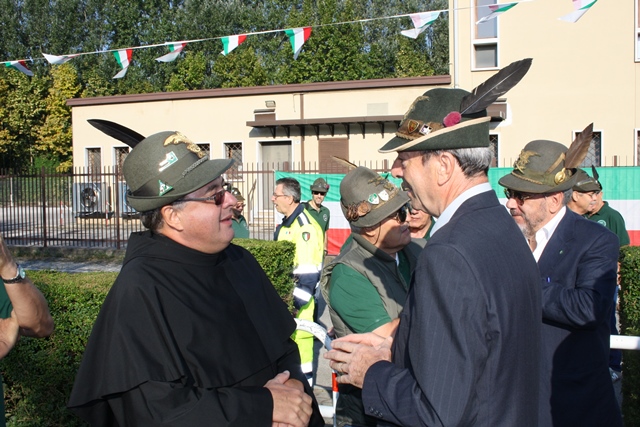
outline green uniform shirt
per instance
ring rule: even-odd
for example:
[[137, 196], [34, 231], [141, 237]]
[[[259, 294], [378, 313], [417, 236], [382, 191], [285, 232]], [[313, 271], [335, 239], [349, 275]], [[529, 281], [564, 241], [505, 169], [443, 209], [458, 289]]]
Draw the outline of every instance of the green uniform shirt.
[[606, 227], [617, 235], [619, 239], [620, 246], [630, 245], [630, 239], [622, 215], [617, 211], [609, 206], [605, 200], [604, 204], [600, 210], [590, 216], [585, 216], [591, 220], [597, 222]]
[[308, 201], [304, 203], [305, 209], [314, 219], [319, 225], [322, 230], [325, 234], [329, 227], [330, 217], [330, 210], [326, 207], [321, 205], [319, 211], [313, 208]]
[[[376, 289], [365, 277], [348, 266], [343, 264], [337, 264], [332, 271], [330, 286], [330, 300], [333, 308], [350, 328], [357, 333], [370, 332], [392, 320], [388, 314]], [[406, 282], [409, 283], [411, 278], [410, 265], [408, 260], [403, 252], [399, 252], [399, 270]]]
[[[11, 302], [6, 291], [4, 284], [0, 280], [0, 318], [8, 318], [11, 316], [12, 306]], [[0, 399], [0, 427], [6, 427], [5, 417], [4, 398], [4, 393], [2, 389], [2, 377], [0, 374], [0, 390], [2, 393], [2, 399]]]
[[248, 225], [244, 216], [240, 215], [240, 217], [236, 219], [236, 217], [232, 218], [232, 227], [234, 231], [234, 238], [248, 238], [250, 237]]

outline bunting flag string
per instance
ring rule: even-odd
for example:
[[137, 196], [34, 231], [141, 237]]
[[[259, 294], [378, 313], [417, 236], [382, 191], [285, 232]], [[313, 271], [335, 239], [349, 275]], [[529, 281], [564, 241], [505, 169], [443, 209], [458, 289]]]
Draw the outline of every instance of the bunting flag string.
[[115, 75], [112, 79], [117, 79], [122, 78], [125, 76], [131, 61], [132, 55], [132, 49], [124, 49], [113, 52], [116, 59], [118, 63], [123, 69]]
[[596, 0], [573, 0], [574, 11], [570, 13], [559, 18], [558, 19], [566, 22], [575, 23], [598, 1]]
[[302, 48], [303, 44], [307, 41], [310, 36], [312, 31], [312, 27], [299, 27], [301, 28], [286, 29], [285, 32], [289, 38], [291, 46], [293, 50], [294, 60], [296, 60]]
[[5, 66], [19, 71], [30, 77], [33, 76], [33, 72], [27, 67], [26, 62], [25, 60], [18, 60], [16, 61], [9, 61], [5, 62]]
[[44, 58], [52, 65], [58, 65], [63, 64], [65, 63], [71, 59], [80, 55], [81, 54], [62, 55], [60, 56], [43, 53]]
[[224, 50], [220, 53], [226, 56], [246, 40], [247, 36], [246, 34], [237, 35], [222, 37], [223, 49]]
[[175, 61], [184, 48], [188, 44], [185, 42], [171, 42], [166, 44], [170, 47], [169, 48], [170, 52], [160, 57], [156, 58], [156, 61], [166, 63]]
[[517, 5], [517, 3], [506, 3], [508, 4], [494, 5], [488, 5], [490, 12], [489, 14], [483, 17], [476, 22], [476, 25], [496, 18], [500, 15], [506, 12], [511, 9]]
[[414, 25], [413, 29], [400, 31], [402, 35], [415, 39], [423, 32], [434, 22], [436, 21], [440, 14], [440, 10], [435, 12], [427, 12], [412, 14], [410, 16]]
[[[130, 64], [133, 50], [161, 47], [169, 47], [170, 52], [157, 58], [157, 62], [174, 62], [188, 43], [192, 43], [216, 40], [222, 40], [223, 48], [220, 54], [227, 55], [245, 41], [248, 36], [284, 32], [289, 38], [294, 54], [294, 60], [297, 58], [304, 44], [310, 36], [313, 28], [351, 24], [410, 17], [415, 28], [400, 31], [402, 35], [416, 39], [422, 33], [438, 18], [441, 13], [456, 10], [476, 9], [476, 6], [460, 8], [378, 17], [295, 28], [258, 31], [235, 35], [188, 40], [177, 42], [168, 42], [141, 46], [59, 55], [55, 55], [43, 53], [43, 59], [31, 58], [2, 62], [7, 67], [13, 68], [22, 72], [29, 76], [34, 75], [26, 66], [26, 61], [33, 62], [44, 59], [51, 65], [63, 64], [73, 58], [83, 55], [113, 53], [118, 63], [122, 68], [113, 79], [124, 77]], [[558, 19], [570, 22], [576, 22], [595, 4], [597, 0], [572, 0], [574, 8], [573, 12]], [[488, 5], [491, 12], [476, 22], [478, 24], [493, 19], [521, 3], [536, 0], [521, 0], [514, 2], [492, 5]]]

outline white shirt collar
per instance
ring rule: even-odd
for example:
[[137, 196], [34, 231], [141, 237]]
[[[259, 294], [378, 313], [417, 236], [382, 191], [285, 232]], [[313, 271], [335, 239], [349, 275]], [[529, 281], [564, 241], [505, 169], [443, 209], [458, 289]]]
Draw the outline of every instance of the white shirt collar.
[[468, 189], [455, 198], [451, 204], [449, 204], [438, 218], [431, 232], [431, 236], [449, 222], [459, 207], [470, 198], [482, 193], [493, 190], [491, 186], [488, 182], [485, 182], [472, 187]]
[[533, 253], [534, 257], [538, 262], [546, 246], [556, 229], [559, 223], [564, 216], [566, 212], [566, 208], [564, 205], [559, 212], [546, 224], [539, 230], [537, 231], [535, 236], [536, 242], [536, 247]]

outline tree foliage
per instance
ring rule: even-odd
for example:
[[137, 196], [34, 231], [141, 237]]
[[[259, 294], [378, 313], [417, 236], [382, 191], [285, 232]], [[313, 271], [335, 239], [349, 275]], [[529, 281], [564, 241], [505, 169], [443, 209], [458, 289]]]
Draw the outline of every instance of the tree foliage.
[[[215, 88], [421, 76], [448, 73], [448, 25], [446, 12], [416, 40], [406, 39], [399, 31], [413, 27], [409, 17], [383, 19], [392, 16], [448, 8], [447, 0], [389, 0], [385, 2], [366, 0], [133, 0], [36, 0], [30, 1], [0, 0], [0, 55], [3, 61], [25, 59], [36, 76], [29, 78], [14, 70], [0, 70], [0, 167], [23, 162], [32, 164], [37, 157], [67, 167], [71, 161], [70, 111], [66, 104], [68, 98]], [[288, 37], [279, 29], [312, 26], [312, 34], [295, 61]], [[124, 79], [112, 79], [121, 70], [111, 50], [154, 45], [143, 49], [134, 49], [131, 64]], [[175, 62], [161, 64], [154, 59], [169, 52], [163, 44], [183, 40], [201, 40], [189, 44]], [[244, 43], [228, 55], [221, 55], [222, 45], [219, 37], [251, 33]], [[57, 55], [84, 53], [62, 66], [51, 66], [42, 58], [42, 53]]]

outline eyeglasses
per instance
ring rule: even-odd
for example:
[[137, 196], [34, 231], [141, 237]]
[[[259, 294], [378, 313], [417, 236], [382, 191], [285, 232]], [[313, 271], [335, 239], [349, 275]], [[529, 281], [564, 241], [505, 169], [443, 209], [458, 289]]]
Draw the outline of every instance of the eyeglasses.
[[391, 219], [395, 219], [401, 224], [406, 222], [408, 213], [408, 208], [406, 204], [399, 209], [396, 213], [389, 217]]
[[315, 195], [323, 195], [323, 196], [327, 193], [316, 191], [312, 191], [312, 194]]
[[525, 201], [538, 195], [528, 194], [513, 190], [505, 188], [504, 191], [505, 196], [509, 199], [514, 199], [519, 205], [523, 205]]
[[226, 185], [223, 185], [223, 189], [213, 194], [212, 196], [200, 198], [186, 198], [178, 200], [174, 203], [184, 202], [197, 201], [202, 202], [213, 201], [216, 206], [218, 206], [222, 204], [224, 200], [226, 194], [228, 190]]
[[271, 194], [273, 195], [272, 196], [276, 198], [281, 197], [288, 196], [285, 194], [276, 194], [275, 192]]

